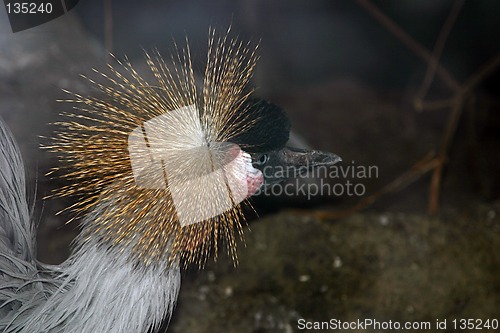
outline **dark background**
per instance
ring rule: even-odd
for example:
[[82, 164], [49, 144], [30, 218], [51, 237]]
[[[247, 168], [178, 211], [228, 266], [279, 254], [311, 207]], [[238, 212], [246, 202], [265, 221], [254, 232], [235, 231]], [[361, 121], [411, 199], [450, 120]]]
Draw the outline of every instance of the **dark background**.
[[[451, 111], [450, 107], [420, 111], [413, 105], [428, 65], [356, 2], [344, 0], [280, 1], [135, 1], [113, 1], [111, 15], [106, 17], [102, 1], [81, 1], [69, 14], [36, 28], [12, 34], [5, 12], [0, 9], [0, 115], [12, 130], [22, 150], [29, 179], [28, 190], [35, 203], [35, 219], [39, 221], [39, 257], [43, 262], [58, 263], [68, 256], [71, 241], [78, 231], [76, 223], [65, 225], [70, 216], [55, 214], [72, 203], [69, 199], [42, 199], [63, 183], [44, 175], [58, 163], [55, 157], [39, 149], [39, 144], [51, 136], [51, 124], [68, 106], [55, 100], [67, 98], [62, 88], [85, 94], [92, 93], [78, 74], [92, 75], [91, 67], [102, 69], [108, 60], [106, 46], [121, 60], [126, 54], [139, 71], [148, 75], [142, 51], [157, 48], [168, 57], [176, 41], [181, 47], [188, 36], [196, 69], [202, 71], [206, 55], [208, 30], [211, 26], [224, 33], [228, 26], [242, 39], [259, 43], [259, 62], [252, 82], [257, 94], [285, 108], [291, 120], [293, 134], [291, 145], [332, 151], [343, 157], [345, 165], [377, 165], [379, 178], [358, 180], [366, 187], [366, 198], [399, 177], [430, 152], [438, 152]], [[240, 265], [236, 269], [225, 255], [202, 271], [187, 271], [171, 329], [175, 332], [296, 332], [298, 317], [313, 320], [376, 318], [383, 320], [434, 320], [438, 318], [490, 318], [499, 313], [500, 183], [500, 126], [497, 70], [492, 70], [466, 96], [456, 132], [446, 153], [439, 213], [428, 215], [430, 173], [401, 182], [364, 209], [352, 209], [363, 198], [325, 195], [308, 200], [300, 196], [262, 197], [253, 200], [262, 219], [249, 222], [252, 232], [246, 233], [246, 247], [240, 244]], [[446, 41], [440, 62], [460, 84], [479, 71], [482, 65], [499, 55], [500, 25], [500, 2], [491, 0], [466, 0]], [[431, 52], [454, 2], [449, 0], [393, 1], [371, 2], [424, 47]], [[446, 100], [456, 95], [439, 77], [435, 78], [425, 99], [429, 101]], [[105, 39], [105, 25], [112, 26], [112, 39]], [[319, 179], [300, 180], [315, 183]]]

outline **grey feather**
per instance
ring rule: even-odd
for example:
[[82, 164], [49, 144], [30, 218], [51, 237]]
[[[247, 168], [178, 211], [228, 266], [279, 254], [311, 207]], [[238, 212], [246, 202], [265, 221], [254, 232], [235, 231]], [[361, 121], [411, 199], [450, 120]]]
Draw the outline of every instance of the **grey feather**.
[[[0, 333], [91, 333], [100, 332], [119, 333], [123, 332], [142, 333], [150, 329], [156, 330], [164, 319], [169, 319], [174, 307], [180, 286], [180, 267], [160, 263], [148, 266], [135, 265], [131, 250], [103, 245], [92, 239], [88, 240], [78, 239], [77, 245], [69, 259], [60, 265], [44, 265], [36, 260], [35, 245], [35, 227], [31, 216], [26, 194], [25, 172], [21, 156], [12, 135], [0, 118]], [[88, 220], [107, 207], [96, 206], [94, 213], [89, 215]]]
[[12, 135], [0, 118], [0, 222], [0, 250], [2, 254], [8, 253], [28, 262], [33, 262], [35, 255], [35, 239], [34, 226], [31, 222], [31, 216], [27, 201], [25, 178], [25, 173], [21, 155]]

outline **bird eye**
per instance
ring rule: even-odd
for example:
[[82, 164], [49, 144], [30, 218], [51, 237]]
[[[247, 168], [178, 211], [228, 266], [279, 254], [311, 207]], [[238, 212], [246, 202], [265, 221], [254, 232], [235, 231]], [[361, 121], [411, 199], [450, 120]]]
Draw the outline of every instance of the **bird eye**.
[[266, 154], [262, 154], [264, 155], [261, 155], [259, 159], [254, 163], [257, 165], [262, 165], [266, 163], [269, 160], [269, 156]]

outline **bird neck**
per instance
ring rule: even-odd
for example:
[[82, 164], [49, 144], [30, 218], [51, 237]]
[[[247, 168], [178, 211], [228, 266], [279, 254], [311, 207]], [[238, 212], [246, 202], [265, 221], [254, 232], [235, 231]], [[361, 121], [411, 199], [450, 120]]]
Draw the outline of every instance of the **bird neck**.
[[141, 333], [151, 330], [155, 331], [165, 319], [169, 320], [173, 310], [180, 286], [180, 272], [177, 266], [164, 267], [160, 265], [141, 266], [133, 263], [126, 251], [100, 245], [91, 239], [80, 244], [71, 257], [57, 269], [60, 286], [43, 305], [37, 315], [31, 317], [24, 332], [41, 332], [88, 333], [103, 332], [120, 333], [124, 332]]

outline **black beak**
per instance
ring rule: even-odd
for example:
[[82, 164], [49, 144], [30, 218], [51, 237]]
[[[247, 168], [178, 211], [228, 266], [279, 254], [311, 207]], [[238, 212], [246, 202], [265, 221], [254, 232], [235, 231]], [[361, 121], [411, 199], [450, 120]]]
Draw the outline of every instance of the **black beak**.
[[264, 178], [264, 186], [271, 186], [287, 179], [296, 177], [304, 174], [319, 166], [328, 167], [338, 163], [342, 159], [337, 155], [332, 153], [315, 150], [308, 150], [284, 147], [285, 148], [268, 152], [263, 154], [256, 154], [252, 155], [253, 162], [253, 166], [262, 171]]

